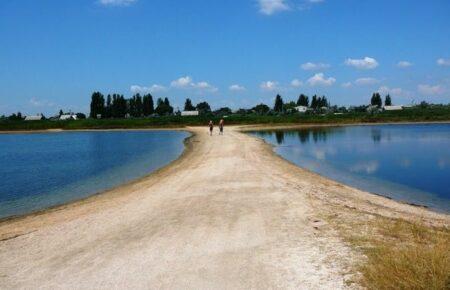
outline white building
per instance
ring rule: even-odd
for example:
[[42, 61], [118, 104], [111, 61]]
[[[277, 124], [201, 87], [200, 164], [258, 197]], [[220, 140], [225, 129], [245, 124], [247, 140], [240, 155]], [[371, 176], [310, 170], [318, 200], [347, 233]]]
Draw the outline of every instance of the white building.
[[60, 116], [59, 119], [60, 120], [77, 120], [77, 116], [74, 114], [64, 114]]
[[399, 105], [395, 106], [385, 106], [383, 107], [385, 111], [394, 111], [403, 110], [403, 106]]
[[199, 115], [199, 111], [182, 111], [181, 114], [181, 116], [197, 116]]
[[25, 117], [25, 121], [34, 121], [43, 120], [43, 116], [40, 114], [36, 115], [32, 115], [28, 116]]
[[304, 106], [298, 106], [294, 108], [295, 110], [301, 113], [305, 113], [308, 109], [308, 107]]

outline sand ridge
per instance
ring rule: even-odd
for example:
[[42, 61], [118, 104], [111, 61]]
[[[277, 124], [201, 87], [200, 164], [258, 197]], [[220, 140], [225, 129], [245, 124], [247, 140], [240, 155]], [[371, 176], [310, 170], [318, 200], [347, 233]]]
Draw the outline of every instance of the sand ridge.
[[337, 204], [397, 217], [424, 218], [436, 223], [449, 224], [448, 216], [401, 204], [342, 185], [297, 167], [273, 154], [271, 147], [262, 141], [240, 132], [240, 127], [227, 127], [224, 136], [208, 136], [206, 128], [187, 128], [195, 134], [188, 142], [188, 148], [181, 158], [169, 166], [143, 179], [88, 199], [23, 218], [8, 220], [0, 223], [0, 289], [30, 288], [57, 289], [155, 288], [172, 289], [235, 289], [264, 288], [299, 289], [345, 289], [353, 253], [339, 237], [336, 231], [320, 218], [333, 208], [330, 204]]

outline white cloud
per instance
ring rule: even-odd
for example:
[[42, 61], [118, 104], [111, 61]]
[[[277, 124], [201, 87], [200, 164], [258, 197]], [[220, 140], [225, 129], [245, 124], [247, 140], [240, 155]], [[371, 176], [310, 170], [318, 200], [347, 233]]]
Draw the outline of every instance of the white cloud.
[[278, 88], [278, 82], [274, 81], [267, 81], [262, 83], [261, 82], [260, 87], [261, 89], [267, 91], [272, 91]]
[[432, 96], [441, 94], [444, 92], [444, 88], [440, 85], [435, 85], [422, 84], [418, 85], [418, 90], [421, 94], [426, 95], [430, 95]]
[[267, 15], [271, 15], [278, 12], [287, 11], [285, 10], [290, 10], [290, 6], [286, 3], [286, 0], [258, 0], [259, 10], [260, 13]]
[[341, 86], [344, 88], [348, 88], [352, 87], [352, 83], [350, 82], [345, 82], [344, 84], [343, 82]]
[[157, 92], [166, 91], [167, 89], [167, 88], [161, 85], [155, 84], [150, 87], [136, 85], [132, 85], [130, 88], [130, 91], [135, 94], [139, 93], [142, 94], [153, 93]]
[[330, 66], [329, 64], [321, 63], [316, 63], [309, 62], [302, 64], [301, 67], [304, 70], [321, 70], [329, 68]]
[[209, 82], [201, 81], [203, 82], [193, 83], [192, 82], [192, 87], [196, 89], [208, 91], [213, 92], [217, 92], [218, 90], [219, 89], [215, 87], [208, 83]]
[[354, 59], [348, 58], [345, 62], [346, 65], [354, 67], [358, 69], [373, 69], [377, 67], [379, 65], [376, 59], [369, 57], [365, 57], [362, 59]]
[[99, 0], [98, 3], [104, 6], [128, 6], [138, 1], [136, 0]]
[[373, 85], [380, 82], [376, 79], [371, 77], [365, 77], [363, 78], [357, 78], [359, 79], [355, 80], [355, 84], [358, 85], [362, 86], [365, 85]]
[[442, 66], [450, 66], [450, 59], [448, 59], [440, 58], [436, 61], [437, 65]]
[[381, 86], [378, 90], [379, 93], [382, 94], [388, 94], [396, 96], [404, 96], [408, 94], [408, 93], [403, 90], [404, 89], [398, 88], [390, 88], [387, 86]]
[[180, 88], [184, 88], [188, 87], [192, 85], [192, 78], [188, 76], [184, 76], [186, 77], [181, 77], [178, 79], [171, 82], [171, 86], [173, 87]]
[[299, 87], [303, 85], [303, 82], [297, 79], [293, 79], [291, 82], [291, 86], [294, 87]]
[[196, 89], [204, 91], [214, 92], [218, 91], [218, 89], [207, 82], [203, 81], [195, 83], [190, 76], [179, 77], [178, 79], [171, 82], [171, 87], [182, 89]]
[[397, 63], [397, 67], [402, 68], [407, 68], [412, 66], [413, 64], [411, 62], [405, 61], [400, 61]]
[[309, 81], [307, 81], [310, 86], [329, 86], [335, 83], [336, 81], [336, 79], [332, 77], [326, 78], [323, 73], [318, 73], [307, 80]]
[[238, 84], [234, 84], [230, 86], [229, 89], [231, 91], [245, 91], [246, 89], [245, 87]]

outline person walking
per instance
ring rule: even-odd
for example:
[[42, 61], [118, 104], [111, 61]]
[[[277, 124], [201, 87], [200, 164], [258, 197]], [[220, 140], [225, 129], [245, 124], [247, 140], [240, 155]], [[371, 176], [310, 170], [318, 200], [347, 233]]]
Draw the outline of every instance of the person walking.
[[209, 122], [209, 126], [210, 136], [212, 136], [213, 128], [214, 127], [213, 122], [211, 119]]
[[220, 132], [218, 133], [221, 135], [223, 135], [224, 125], [224, 121], [222, 118], [219, 123], [219, 128]]

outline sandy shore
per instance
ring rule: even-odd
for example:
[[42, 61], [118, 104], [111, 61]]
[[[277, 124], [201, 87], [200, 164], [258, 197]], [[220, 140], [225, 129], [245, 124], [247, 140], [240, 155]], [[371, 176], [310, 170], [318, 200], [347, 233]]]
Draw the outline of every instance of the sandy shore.
[[224, 136], [209, 136], [204, 128], [190, 128], [196, 135], [189, 140], [187, 150], [179, 160], [146, 178], [85, 200], [21, 218], [0, 222], [0, 288], [91, 289], [123, 288], [220, 289], [277, 288], [304, 289], [334, 289], [345, 288], [354, 254], [339, 237], [338, 233], [323, 218], [339, 207], [339, 218], [346, 223], [345, 211], [361, 211], [391, 217], [400, 217], [413, 220], [419, 219], [433, 225], [450, 225], [450, 216], [403, 204], [340, 184], [297, 167], [275, 155], [271, 147], [262, 141], [239, 132], [239, 127], [228, 128]]

